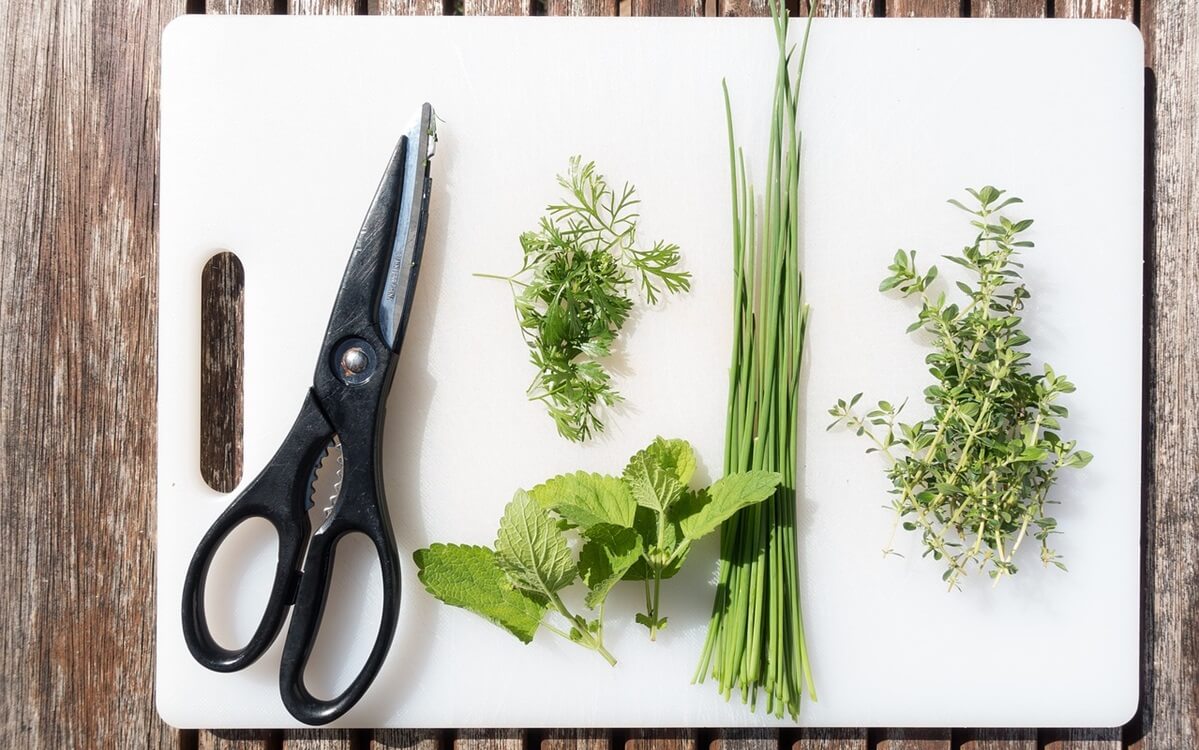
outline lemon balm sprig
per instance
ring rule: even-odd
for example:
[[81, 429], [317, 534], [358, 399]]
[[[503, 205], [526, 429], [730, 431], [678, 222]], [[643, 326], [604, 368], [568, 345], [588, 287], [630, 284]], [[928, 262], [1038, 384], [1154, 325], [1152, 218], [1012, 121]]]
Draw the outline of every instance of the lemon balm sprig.
[[[976, 206], [948, 201], [969, 214], [978, 235], [960, 254], [943, 257], [971, 271], [974, 283], [956, 282], [963, 300], [952, 303], [944, 291], [932, 291], [938, 269], [918, 270], [915, 251], [898, 250], [879, 289], [919, 301], [921, 310], [907, 332], [922, 330], [933, 337], [935, 350], [925, 358], [934, 382], [924, 390], [924, 399], [933, 409], [933, 417], [908, 424], [899, 420], [906, 401], [896, 406], [885, 400], [863, 414], [856, 408], [862, 394], [839, 400], [828, 412], [836, 419], [828, 428], [843, 425], [871, 442], [867, 452], [883, 455], [892, 487], [893, 535], [899, 527], [919, 533], [925, 554], [945, 563], [944, 579], [952, 591], [969, 570], [985, 571], [996, 583], [1018, 571], [1014, 556], [1029, 535], [1040, 542], [1041, 563], [1066, 568], [1049, 543], [1057, 532], [1057, 521], [1047, 514], [1051, 490], [1062, 468], [1083, 468], [1093, 456], [1058, 435], [1069, 410], [1058, 401], [1076, 387], [1047, 364], [1037, 373], [1029, 365], [1029, 353], [1020, 348], [1031, 341], [1021, 328], [1024, 305], [1031, 296], [1020, 275], [1019, 251], [1034, 246], [1021, 235], [1033, 225], [1031, 218], [1014, 221], [997, 212], [1021, 201], [990, 185], [970, 192]], [[895, 554], [889, 541], [883, 554]]]

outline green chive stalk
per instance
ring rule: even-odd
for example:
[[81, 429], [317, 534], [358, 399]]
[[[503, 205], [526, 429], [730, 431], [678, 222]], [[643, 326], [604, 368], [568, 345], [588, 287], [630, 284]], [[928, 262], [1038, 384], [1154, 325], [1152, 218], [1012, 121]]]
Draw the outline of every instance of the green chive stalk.
[[730, 374], [724, 466], [726, 474], [753, 469], [779, 471], [784, 479], [774, 497], [741, 511], [722, 525], [720, 571], [711, 621], [693, 683], [712, 677], [726, 700], [735, 692], [754, 710], [763, 695], [767, 713], [797, 718], [804, 688], [815, 701], [815, 689], [804, 639], [796, 553], [797, 408], [808, 308], [802, 301], [802, 275], [798, 267], [800, 139], [796, 121], [800, 86], [812, 16], [808, 17], [795, 68], [791, 74], [792, 50], [787, 49], [788, 13], [774, 0], [769, 0], [778, 49], [761, 230], [758, 226], [758, 198], [746, 175], [744, 152], [736, 145], [728, 86], [722, 83], [728, 134], [733, 218], [734, 336]]

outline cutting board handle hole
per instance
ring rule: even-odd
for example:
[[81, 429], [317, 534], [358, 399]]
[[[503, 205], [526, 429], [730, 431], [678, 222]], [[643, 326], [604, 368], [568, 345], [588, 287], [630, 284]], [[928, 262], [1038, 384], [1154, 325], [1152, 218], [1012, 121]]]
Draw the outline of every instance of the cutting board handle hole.
[[200, 470], [206, 485], [219, 492], [232, 492], [238, 485], [242, 476], [243, 446], [243, 364], [245, 279], [243, 265], [235, 253], [223, 249], [211, 257], [204, 266], [201, 277]]

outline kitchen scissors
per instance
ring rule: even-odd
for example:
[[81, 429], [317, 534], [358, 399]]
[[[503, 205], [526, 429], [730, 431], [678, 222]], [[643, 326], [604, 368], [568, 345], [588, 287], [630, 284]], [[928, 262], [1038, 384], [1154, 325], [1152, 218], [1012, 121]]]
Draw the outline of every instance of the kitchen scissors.
[[[362, 697], [381, 668], [395, 633], [400, 601], [399, 560], [379, 469], [386, 400], [405, 332], [423, 250], [430, 190], [429, 163], [436, 145], [434, 112], [428, 103], [422, 106], [416, 123], [398, 140], [352, 249], [330, 317], [310, 388], [292, 428], [268, 464], [219, 517], [202, 538], [190, 562], [183, 587], [182, 618], [185, 641], [194, 658], [205, 667], [220, 672], [235, 672], [255, 662], [277, 638], [290, 607], [292, 617], [284, 642], [280, 670], [281, 700], [290, 713], [305, 724], [323, 725], [341, 716]], [[382, 618], [370, 654], [360, 672], [342, 693], [327, 701], [314, 697], [305, 686], [303, 675], [321, 624], [338, 540], [355, 531], [369, 537], [378, 555], [382, 576]], [[205, 583], [214, 554], [232, 530], [250, 518], [265, 518], [279, 536], [279, 553], [273, 584], [263, 616], [248, 643], [241, 649], [226, 649], [217, 643], [210, 632], [205, 611]], [[316, 470], [329, 448], [339, 442], [343, 461], [340, 489], [323, 523], [313, 534], [309, 518]]]

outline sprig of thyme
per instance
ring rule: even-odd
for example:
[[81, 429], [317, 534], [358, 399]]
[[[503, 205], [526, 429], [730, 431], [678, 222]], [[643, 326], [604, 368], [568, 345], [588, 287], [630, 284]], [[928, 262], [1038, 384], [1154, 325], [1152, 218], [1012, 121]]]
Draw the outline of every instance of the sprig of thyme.
[[600, 360], [608, 356], [634, 305], [627, 288], [636, 281], [649, 304], [656, 304], [662, 295], [690, 290], [690, 273], [678, 269], [681, 260], [678, 245], [659, 241], [647, 250], [636, 247], [639, 200], [633, 186], [626, 183], [619, 193], [611, 188], [592, 162], [584, 164], [578, 155], [571, 158], [568, 173], [557, 180], [567, 194], [562, 202], [549, 205], [536, 230], [520, 235], [523, 258], [521, 268], [511, 276], [475, 275], [507, 281], [512, 286], [517, 319], [537, 373], [526, 392], [529, 400], [542, 401], [561, 435], [571, 441], [582, 441], [605, 428], [598, 412], [622, 400]]
[[[1048, 540], [1057, 532], [1057, 521], [1046, 514], [1050, 491], [1061, 468], [1083, 468], [1093, 457], [1057, 435], [1068, 410], [1058, 400], [1076, 387], [1046, 364], [1040, 374], [1030, 370], [1027, 353], [1019, 348], [1030, 341], [1021, 329], [1021, 312], [1030, 294], [1019, 274], [1018, 252], [1034, 244], [1018, 237], [1034, 223], [1031, 219], [1012, 221], [996, 212], [1021, 201], [1013, 196], [999, 202], [1005, 191], [988, 186], [970, 192], [978, 206], [973, 209], [954, 199], [948, 202], [972, 215], [977, 237], [960, 255], [943, 257], [973, 272], [975, 284], [956, 282], [965, 299], [961, 304], [949, 302], [945, 293], [929, 291], [938, 274], [935, 265], [923, 273], [916, 267], [916, 251], [898, 250], [879, 291], [897, 290], [903, 298], [917, 298], [922, 308], [908, 332], [922, 330], [934, 337], [936, 349], [925, 358], [935, 382], [924, 390], [925, 401], [933, 407], [933, 417], [908, 424], [898, 419], [906, 401], [896, 406], [885, 400], [862, 416], [855, 408], [862, 394], [840, 401], [828, 412], [836, 418], [830, 429], [841, 423], [873, 443], [868, 452], [879, 452], [888, 462], [887, 475], [893, 485], [895, 524], [920, 533], [925, 553], [947, 563], [943, 578], [953, 590], [971, 565], [998, 581], [1017, 572], [1015, 554], [1029, 533], [1041, 543], [1040, 560], [1066, 570]], [[894, 554], [889, 543], [883, 554]]]

